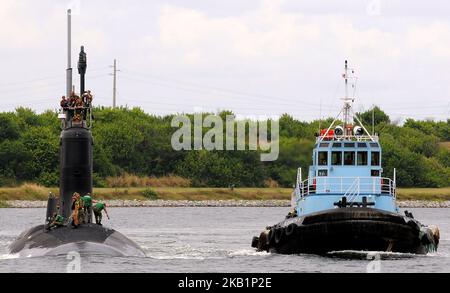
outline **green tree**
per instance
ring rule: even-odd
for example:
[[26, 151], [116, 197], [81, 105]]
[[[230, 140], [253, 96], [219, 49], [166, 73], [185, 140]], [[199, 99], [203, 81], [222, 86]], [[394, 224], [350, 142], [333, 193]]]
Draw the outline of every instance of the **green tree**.
[[375, 106], [370, 110], [360, 113], [356, 113], [356, 116], [360, 119], [363, 124], [364, 125], [368, 127], [372, 125], [372, 120], [374, 123], [374, 125], [385, 124], [390, 124], [390, 117], [383, 111], [377, 106]]
[[7, 139], [11, 140], [15, 140], [19, 138], [20, 134], [20, 130], [19, 125], [15, 119], [14, 115], [9, 113], [0, 113], [0, 141], [6, 140]]

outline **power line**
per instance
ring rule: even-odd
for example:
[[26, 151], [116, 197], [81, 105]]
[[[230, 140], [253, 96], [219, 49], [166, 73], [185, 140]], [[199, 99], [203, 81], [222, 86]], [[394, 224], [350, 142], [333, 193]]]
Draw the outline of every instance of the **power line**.
[[[186, 90], [186, 86], [190, 87], [199, 88], [205, 92], [210, 92], [212, 91], [217, 92], [221, 92], [237, 96], [245, 96], [251, 98], [255, 98], [259, 100], [268, 100], [272, 102], [276, 101], [278, 104], [278, 101], [283, 101], [287, 102], [291, 105], [297, 99], [289, 99], [282, 97], [273, 96], [265, 95], [254, 93], [249, 93], [235, 90], [216, 87], [189, 82], [186, 82], [175, 79], [143, 74], [128, 70], [124, 70], [124, 74], [139, 75], [142, 80], [134, 80], [149, 83], [148, 78], [152, 79], [156, 79], [177, 84], [184, 86], [184, 89], [173, 85], [163, 84], [160, 83], [159, 85], [171, 87]], [[300, 103], [313, 106], [317, 106], [317, 104], [310, 103], [302, 101], [298, 101]]]
[[[16, 86], [24, 87], [21, 85], [24, 85], [36, 82], [50, 80], [60, 79], [64, 79], [65, 78], [65, 74], [60, 74], [58, 75], [49, 76], [45, 77], [41, 77], [33, 79], [22, 81], [20, 81], [5, 83], [0, 84], [0, 87], [18, 87]], [[92, 69], [89, 70], [89, 72], [94, 72], [102, 70], [109, 68], [110, 67], [99, 67]], [[53, 83], [57, 82], [55, 81], [56, 82], [51, 82]]]
[[[127, 76], [124, 76], [123, 78], [138, 82], [142, 82], [146, 84], [150, 84], [177, 89], [205, 93], [209, 93], [212, 89], [217, 95], [217, 91], [221, 91], [229, 94], [241, 96], [246, 96], [249, 98], [253, 98], [259, 101], [262, 99], [264, 100], [270, 99], [270, 103], [275, 101], [277, 105], [299, 106], [311, 108], [320, 108], [320, 106], [316, 104], [303, 102], [295, 103], [295, 101], [277, 97], [271, 97], [263, 95], [253, 94], [240, 92], [238, 91], [208, 86], [202, 86], [202, 85], [185, 82], [175, 79], [165, 78], [151, 75], [146, 75], [127, 70], [123, 73]], [[384, 107], [385, 111], [392, 110], [415, 109], [439, 109], [443, 107], [442, 105], [440, 106], [427, 106], [425, 107], [421, 106], [417, 106], [388, 107]], [[194, 88], [187, 88], [183, 86], [176, 85], [151, 81], [145, 78], [145, 76], [149, 76], [151, 79], [155, 79], [172, 82], [176, 84], [187, 85]], [[334, 109], [334, 104], [327, 107], [323, 108], [329, 112], [330, 110]], [[129, 71], [135, 75], [140, 75], [139, 79], [135, 77], [130, 76]], [[287, 103], [280, 103], [279, 100], [283, 101], [284, 100], [289, 102]], [[337, 86], [334, 92], [334, 96], [337, 90], [338, 86]], [[144, 76], [144, 80], [143, 80], [142, 76]]]

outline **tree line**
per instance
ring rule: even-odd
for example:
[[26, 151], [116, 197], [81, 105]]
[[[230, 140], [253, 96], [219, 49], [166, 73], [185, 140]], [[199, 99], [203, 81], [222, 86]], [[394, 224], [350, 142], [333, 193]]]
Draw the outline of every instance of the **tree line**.
[[[253, 187], [276, 186], [290, 187], [294, 184], [298, 166], [307, 170], [312, 160], [312, 150], [319, 127], [331, 123], [332, 119], [307, 122], [298, 120], [287, 114], [283, 115], [279, 118], [280, 134], [280, 152], [278, 160], [271, 162], [261, 162], [259, 151], [173, 151], [170, 138], [176, 129], [170, 126], [174, 115], [158, 116], [145, 113], [141, 108], [109, 108], [99, 107], [94, 109], [95, 117], [94, 126], [92, 130], [94, 138], [94, 183], [98, 188], [106, 185], [106, 178], [117, 176], [126, 173], [141, 176], [162, 177], [172, 175], [180, 176], [191, 180], [193, 186], [206, 187]], [[450, 149], [443, 142], [450, 142], [450, 118], [446, 121], [422, 121], [409, 119], [402, 125], [391, 122], [389, 116], [376, 106], [373, 110], [356, 114], [370, 130], [374, 119], [374, 131], [379, 134], [383, 150], [383, 176], [392, 177], [394, 167], [397, 171], [398, 186], [406, 187], [437, 187], [450, 186]], [[12, 186], [27, 182], [34, 182], [47, 186], [57, 186], [59, 181], [59, 147], [60, 123], [57, 118], [57, 113], [50, 111], [38, 114], [27, 108], [19, 108], [12, 112], [0, 113], [0, 186]], [[223, 112], [217, 115], [224, 117], [232, 112]]]

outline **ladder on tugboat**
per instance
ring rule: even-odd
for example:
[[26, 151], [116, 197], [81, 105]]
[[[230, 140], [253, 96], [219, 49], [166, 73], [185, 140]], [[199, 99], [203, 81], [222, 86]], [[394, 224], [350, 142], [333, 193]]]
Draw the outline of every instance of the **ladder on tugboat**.
[[350, 186], [347, 190], [344, 195], [348, 200], [346, 200], [350, 203], [353, 203], [355, 200], [360, 194], [360, 177], [356, 177], [352, 184]]

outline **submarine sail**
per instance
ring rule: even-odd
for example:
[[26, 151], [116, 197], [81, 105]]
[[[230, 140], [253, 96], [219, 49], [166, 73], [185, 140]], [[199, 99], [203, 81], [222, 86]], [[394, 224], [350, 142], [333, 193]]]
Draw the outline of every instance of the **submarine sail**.
[[[65, 118], [61, 121], [63, 129], [61, 133], [60, 142], [60, 187], [61, 215], [67, 219], [71, 213], [72, 196], [76, 191], [80, 194], [92, 194], [93, 186], [93, 138], [89, 127], [92, 123], [91, 108], [92, 106], [90, 102], [73, 109], [63, 109]], [[85, 92], [85, 77], [87, 66], [87, 61], [86, 54], [82, 46], [78, 66], [78, 70], [80, 74], [80, 92], [82, 96]], [[76, 95], [72, 91], [71, 96]]]

